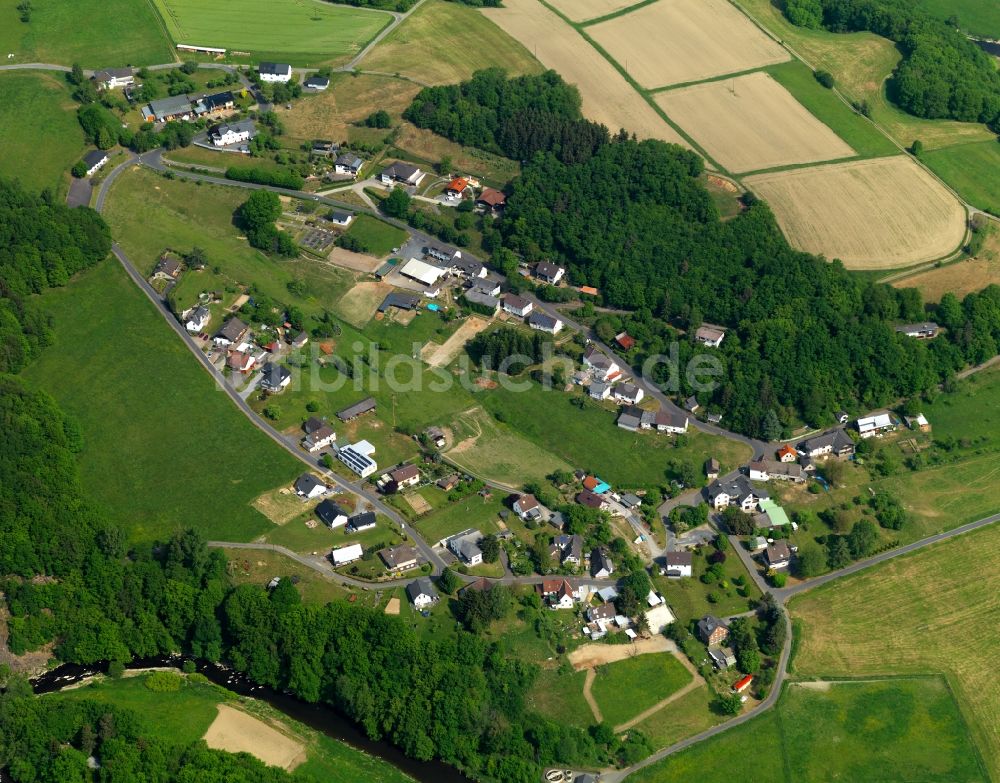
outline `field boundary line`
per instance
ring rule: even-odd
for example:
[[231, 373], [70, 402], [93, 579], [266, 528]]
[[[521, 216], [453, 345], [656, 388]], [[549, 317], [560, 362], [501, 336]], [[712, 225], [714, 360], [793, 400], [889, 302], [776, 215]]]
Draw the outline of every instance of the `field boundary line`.
[[659, 1], [660, 0], [639, 0], [641, 1], [612, 12], [596, 17], [573, 23], [582, 26], [589, 26], [599, 24], [633, 12]]
[[659, 95], [663, 93], [695, 86], [725, 81], [738, 78], [759, 72], [769, 73], [767, 69], [774, 66], [757, 66], [759, 67], [750, 68], [725, 74], [713, 76], [701, 79], [673, 84], [668, 84], [663, 86], [646, 89], [652, 95]]

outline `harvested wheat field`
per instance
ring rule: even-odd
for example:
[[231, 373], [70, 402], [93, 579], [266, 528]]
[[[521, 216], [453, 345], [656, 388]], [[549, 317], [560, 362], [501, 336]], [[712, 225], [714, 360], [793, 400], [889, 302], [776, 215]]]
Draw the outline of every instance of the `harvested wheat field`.
[[993, 778], [1000, 776], [1000, 691], [996, 686], [994, 669], [980, 653], [997, 650], [1000, 604], [995, 598], [1000, 584], [1000, 527], [993, 525], [820, 587], [790, 603], [790, 615], [800, 623], [800, 645], [794, 661], [795, 676], [822, 678], [945, 674]]
[[473, 316], [465, 320], [457, 330], [442, 344], [430, 342], [424, 345], [421, 351], [421, 359], [433, 367], [444, 367], [451, 363], [459, 354], [467, 343], [489, 326], [489, 320]]
[[750, 176], [743, 182], [747, 187], [769, 203], [790, 243], [796, 248], [840, 260], [850, 269], [887, 269], [911, 265], [944, 257], [956, 250], [964, 238], [966, 221], [965, 210], [949, 191], [905, 155]]
[[220, 703], [218, 715], [206, 732], [204, 739], [208, 747], [234, 753], [245, 752], [250, 754], [269, 765], [281, 767], [287, 770], [292, 770], [306, 759], [306, 752], [303, 744], [261, 720], [231, 706]]
[[698, 81], [726, 74], [739, 72], [787, 61], [791, 57], [780, 45], [766, 35], [726, 0], [661, 0], [586, 29], [588, 34], [599, 44], [643, 86], [649, 88]]
[[356, 327], [361, 328], [365, 326], [376, 312], [379, 305], [393, 289], [389, 284], [378, 282], [362, 282], [357, 284], [341, 297], [334, 309], [337, 315]]
[[574, 22], [580, 22], [601, 17], [619, 11], [637, 3], [642, 0], [550, 0], [549, 4]]
[[569, 25], [536, 0], [505, 0], [503, 8], [481, 10], [496, 24], [519, 41], [547, 67], [557, 71], [567, 82], [575, 84], [581, 93], [583, 112], [588, 119], [605, 125], [614, 132], [623, 127], [641, 138], [654, 138], [688, 147], [687, 142], [636, 92], [613, 66]]
[[721, 165], [733, 172], [745, 172], [787, 165], [827, 161], [853, 156], [855, 151], [802, 105], [767, 73], [756, 72], [740, 77], [659, 93], [655, 99], [669, 116]]

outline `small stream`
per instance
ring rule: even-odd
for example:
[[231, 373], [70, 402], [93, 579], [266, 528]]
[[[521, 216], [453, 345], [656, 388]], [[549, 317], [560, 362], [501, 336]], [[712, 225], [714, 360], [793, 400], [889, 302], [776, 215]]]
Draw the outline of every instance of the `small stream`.
[[[213, 683], [242, 696], [252, 697], [265, 702], [286, 715], [328, 736], [383, 760], [394, 766], [420, 783], [474, 783], [454, 767], [438, 761], [423, 762], [406, 757], [401, 750], [387, 742], [370, 739], [350, 720], [326, 705], [307, 703], [290, 694], [252, 683], [246, 676], [220, 665], [196, 660], [196, 669]], [[32, 680], [35, 694], [54, 693], [93, 675], [107, 672], [107, 661], [89, 666], [64, 664]], [[181, 656], [162, 656], [157, 658], [137, 659], [126, 665], [127, 670], [161, 667], [180, 667], [186, 659]]]

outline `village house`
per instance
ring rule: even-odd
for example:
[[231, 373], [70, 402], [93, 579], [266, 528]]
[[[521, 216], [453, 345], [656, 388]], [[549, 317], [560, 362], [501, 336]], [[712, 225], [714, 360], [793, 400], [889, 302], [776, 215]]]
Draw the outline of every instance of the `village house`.
[[656, 415], [649, 411], [645, 411], [637, 406], [633, 405], [627, 405], [621, 409], [621, 412], [616, 422], [618, 427], [634, 432], [640, 429], [650, 427]]
[[362, 558], [363, 554], [363, 547], [359, 544], [355, 543], [338, 549], [331, 550], [331, 556], [334, 566], [337, 567], [354, 562]]
[[736, 665], [736, 657], [734, 652], [731, 648], [725, 647], [719, 648], [712, 648], [708, 650], [708, 654], [715, 668], [721, 671], [732, 667]]
[[133, 68], [128, 67], [123, 68], [110, 68], [97, 71], [93, 75], [92, 80], [97, 89], [110, 90], [128, 86], [134, 84], [135, 80]]
[[249, 352], [237, 350], [233, 350], [229, 352], [227, 360], [227, 367], [232, 371], [244, 374], [250, 371], [256, 362], [255, 357]]
[[529, 327], [535, 330], [542, 331], [554, 335], [558, 333], [563, 327], [563, 322], [559, 319], [540, 312], [532, 312], [529, 316], [527, 322]]
[[481, 308], [485, 308], [490, 314], [495, 315], [501, 305], [500, 299], [490, 294], [484, 292], [477, 287], [473, 287], [463, 294], [466, 301]]
[[479, 530], [470, 529], [447, 539], [447, 547], [461, 562], [469, 566], [480, 565], [483, 561], [482, 551], [477, 543], [484, 537]]
[[210, 310], [207, 307], [199, 306], [188, 312], [184, 324], [187, 331], [194, 333], [200, 333], [207, 327], [211, 316]]
[[302, 442], [303, 447], [311, 453], [315, 453], [334, 444], [336, 439], [336, 433], [327, 423], [313, 417], [305, 423], [304, 427], [306, 434]]
[[254, 121], [249, 119], [220, 125], [211, 130], [210, 137], [214, 146], [221, 147], [250, 141], [256, 134]]
[[[467, 258], [463, 258], [461, 251], [455, 251], [448, 262], [452, 273], [464, 279], [471, 281], [484, 280], [488, 275], [488, 271], [484, 265], [477, 261]], [[499, 294], [499, 281], [479, 283], [485, 289], [489, 286], [489, 293], [495, 295]]]
[[754, 487], [746, 477], [738, 476], [732, 480], [723, 483], [718, 479], [711, 484], [707, 491], [710, 504], [715, 510], [721, 510], [731, 505], [736, 505], [744, 511], [749, 513], [755, 509], [761, 499], [770, 497], [765, 489]]
[[572, 609], [577, 601], [578, 593], [566, 579], [556, 579], [554, 580], [545, 580], [537, 586], [538, 592], [551, 609]]
[[785, 444], [778, 449], [776, 453], [778, 460], [783, 463], [796, 462], [798, 458], [798, 453], [796, 449], [789, 444]]
[[513, 509], [518, 516], [523, 520], [536, 519], [540, 518], [542, 509], [540, 503], [533, 494], [522, 494], [516, 498], [513, 504]]
[[280, 393], [286, 389], [290, 383], [292, 375], [291, 371], [282, 364], [268, 363], [262, 370], [260, 381], [260, 388], [265, 391], [272, 394]]
[[700, 408], [700, 404], [697, 399], [696, 396], [692, 395], [684, 401], [684, 407], [689, 413], [694, 413]]
[[840, 424], [847, 424], [850, 417], [848, 412], [844, 410], [840, 410], [835, 413], [834, 417], [836, 421]]
[[758, 461], [753, 461], [748, 464], [749, 478], [754, 481], [768, 481], [772, 479], [788, 481], [795, 483], [802, 483], [807, 479], [801, 466], [795, 463], [770, 460], [765, 459]]
[[376, 527], [377, 519], [376, 515], [372, 510], [349, 516], [346, 526], [346, 532], [351, 533], [362, 532]]
[[753, 675], [748, 674], [736, 682], [732, 687], [732, 691], [736, 694], [742, 693], [750, 687], [754, 679]]
[[340, 411], [336, 414], [338, 419], [343, 422], [348, 422], [365, 414], [376, 410], [376, 401], [374, 397], [369, 397], [361, 401]]
[[164, 280], [170, 282], [175, 281], [179, 278], [183, 268], [183, 265], [180, 259], [168, 253], [166, 253], [160, 257], [154, 269], [150, 279], [157, 280]]
[[267, 62], [261, 62], [258, 68], [259, 77], [262, 82], [271, 83], [277, 82], [282, 83], [286, 83], [290, 81], [292, 77], [292, 68], [290, 64]]
[[712, 348], [717, 348], [721, 345], [726, 333], [723, 327], [710, 324], [703, 324], [695, 330], [695, 341], [700, 344]]
[[436, 482], [436, 486], [446, 492], [449, 492], [460, 484], [460, 477], [456, 474], [450, 474], [441, 478]]
[[533, 308], [533, 303], [526, 299], [516, 295], [508, 293], [503, 296], [502, 305], [505, 312], [509, 313], [522, 318], [530, 314]]
[[419, 295], [395, 291], [388, 294], [376, 310], [382, 314], [393, 308], [406, 311], [414, 310], [418, 309], [420, 302], [420, 297]]
[[339, 228], [348, 228], [354, 220], [354, 216], [350, 213], [341, 211], [331, 211], [326, 217], [327, 220]]
[[601, 510], [605, 509], [607, 504], [604, 498], [587, 489], [584, 489], [575, 496], [576, 502], [586, 507]]
[[895, 425], [890, 414], [886, 412], [881, 412], [857, 419], [856, 427], [861, 437], [866, 439], [880, 434], [895, 429]]
[[728, 638], [729, 630], [723, 621], [712, 615], [707, 615], [697, 622], [697, 633], [702, 642], [711, 647], [720, 645]]
[[332, 140], [317, 139], [312, 141], [311, 152], [314, 156], [326, 157], [330, 157], [339, 150], [339, 146]]
[[776, 570], [780, 570], [788, 568], [791, 560], [791, 552], [787, 543], [783, 540], [779, 540], [774, 543], [767, 546], [765, 552], [765, 557], [769, 568]]
[[638, 508], [642, 506], [642, 499], [638, 496], [632, 493], [624, 493], [620, 499], [620, 504], [629, 510]]
[[615, 336], [615, 343], [624, 350], [628, 351], [635, 347], [636, 343], [636, 340], [625, 332], [621, 332]]
[[410, 164], [396, 161], [382, 170], [379, 176], [380, 181], [384, 184], [389, 184], [398, 183], [407, 186], [417, 186], [425, 175], [419, 167]]
[[407, 487], [414, 486], [419, 483], [421, 476], [419, 468], [416, 465], [408, 464], [395, 469], [389, 472], [390, 485], [393, 491], [398, 492]]
[[773, 500], [768, 498], [764, 498], [759, 501], [760, 513], [754, 516], [754, 524], [757, 528], [771, 530], [782, 529], [791, 527], [791, 523], [786, 512], [778, 503]]
[[312, 91], [322, 91], [327, 89], [330, 84], [330, 79], [324, 76], [315, 74], [310, 76], [303, 81], [303, 88]]
[[315, 508], [314, 512], [319, 519], [331, 529], [346, 525], [349, 517], [346, 511], [333, 500], [328, 499], [323, 501]]
[[424, 576], [418, 578], [407, 585], [406, 590], [407, 595], [416, 609], [423, 609], [436, 603], [439, 601], [439, 596], [432, 582], [429, 577]]
[[[611, 398], [612, 384], [594, 381], [587, 388], [588, 395], [593, 399], [601, 401]], [[630, 419], [628, 423], [632, 423]]]
[[460, 200], [465, 192], [470, 191], [470, 186], [468, 180], [464, 178], [458, 177], [451, 180], [444, 188], [443, 192], [446, 199], [451, 200]]
[[561, 281], [565, 274], [565, 269], [555, 264], [548, 262], [540, 262], [536, 264], [534, 271], [534, 276], [540, 280], [551, 285], [557, 285]]
[[918, 323], [908, 324], [895, 327], [895, 331], [908, 337], [918, 339], [933, 339], [940, 332], [940, 327], [937, 323], [931, 322]]
[[683, 434], [687, 432], [689, 424], [689, 417], [683, 414], [673, 413], [661, 410], [656, 412], [653, 417], [653, 424], [658, 432], [665, 432], [669, 434]]
[[188, 96], [182, 94], [152, 101], [142, 109], [143, 121], [153, 121], [159, 123], [173, 121], [188, 121], [194, 118], [194, 109]]
[[86, 176], [91, 177], [98, 171], [108, 162], [109, 158], [108, 154], [101, 150], [93, 150], [84, 155], [83, 162], [86, 168]]
[[562, 534], [551, 539], [549, 554], [551, 559], [563, 565], [580, 566], [583, 561], [583, 539], [581, 535], [575, 534]]
[[621, 374], [621, 369], [618, 364], [596, 348], [592, 346], [588, 348], [583, 357], [583, 362], [584, 366], [591, 369], [595, 378], [600, 381], [605, 382], [609, 382], [617, 379]]
[[294, 489], [297, 495], [305, 500], [311, 500], [326, 493], [327, 487], [324, 482], [311, 473], [304, 473], [296, 481], [294, 485]]
[[375, 451], [375, 447], [366, 440], [361, 440], [354, 444], [348, 445], [337, 450], [337, 456], [340, 461], [362, 478], [366, 478], [376, 472], [378, 468], [377, 463], [371, 456]]
[[418, 552], [413, 546], [405, 545], [400, 545], [380, 550], [378, 553], [386, 568], [390, 573], [394, 574], [417, 567], [418, 563]]
[[609, 578], [614, 572], [614, 566], [606, 550], [602, 548], [598, 547], [591, 552], [590, 561], [590, 573], [593, 578]]
[[709, 481], [713, 481], [718, 478], [720, 471], [720, 464], [718, 460], [714, 458], [710, 458], [706, 461], [704, 469], [706, 476]]
[[644, 390], [633, 383], [624, 382], [616, 384], [612, 390], [612, 396], [616, 402], [636, 405], [641, 402], [644, 397]]
[[216, 345], [226, 347], [238, 343], [246, 334], [249, 327], [238, 318], [233, 317], [227, 320], [215, 335], [213, 339]]
[[691, 578], [693, 571], [693, 556], [691, 552], [687, 551], [672, 551], [666, 553], [665, 557], [666, 567], [666, 576], [673, 579], [686, 578]]
[[904, 421], [909, 429], [923, 432], [927, 432], [931, 431], [931, 425], [922, 412], [914, 416], [905, 416]]
[[506, 203], [506, 198], [505, 194], [498, 190], [489, 187], [484, 188], [476, 200], [476, 205], [486, 210], [496, 213], [502, 211]]
[[841, 429], [837, 429], [803, 440], [796, 445], [799, 453], [811, 459], [832, 456], [843, 459], [854, 454], [855, 448], [853, 440]]
[[290, 345], [294, 349], [300, 349], [308, 343], [309, 337], [305, 331], [300, 331], [291, 341]]
[[193, 101], [192, 106], [194, 112], [197, 116], [202, 117], [206, 115], [214, 115], [235, 109], [235, 97], [231, 91], [225, 91], [217, 93], [205, 95]]
[[341, 175], [348, 175], [356, 178], [362, 168], [364, 161], [358, 156], [352, 153], [346, 152], [338, 156], [335, 161], [334, 166], [335, 173]]

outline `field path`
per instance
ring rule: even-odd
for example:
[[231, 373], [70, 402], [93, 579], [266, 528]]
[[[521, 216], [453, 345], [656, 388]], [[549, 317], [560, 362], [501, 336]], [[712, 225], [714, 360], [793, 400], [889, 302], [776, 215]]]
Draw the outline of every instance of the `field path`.
[[589, 706], [597, 723], [603, 723], [603, 716], [592, 692], [592, 687], [596, 677], [595, 670], [592, 668], [587, 670], [583, 690], [583, 695]]
[[673, 702], [681, 698], [696, 689], [706, 684], [702, 676], [686, 656], [678, 651], [675, 644], [672, 652], [674, 656], [692, 675], [692, 681], [682, 688], [626, 722], [614, 727], [614, 731], [618, 733], [628, 730]]

